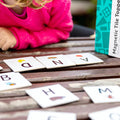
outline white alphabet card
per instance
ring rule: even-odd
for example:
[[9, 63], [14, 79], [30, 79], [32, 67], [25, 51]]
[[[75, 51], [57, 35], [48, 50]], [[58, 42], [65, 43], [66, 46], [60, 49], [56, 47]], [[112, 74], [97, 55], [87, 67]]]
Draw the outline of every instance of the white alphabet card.
[[12, 89], [18, 88], [31, 86], [32, 84], [25, 78], [19, 73], [10, 72], [8, 73], [4, 73], [0, 74], [0, 91]]
[[60, 112], [56, 112], [42, 111], [36, 110], [33, 110], [29, 111], [29, 113], [27, 119], [28, 120], [76, 120], [76, 114], [74, 113]]
[[30, 96], [36, 101], [37, 101], [38, 104], [43, 108], [51, 107], [54, 106], [68, 103], [76, 101], [80, 100], [79, 99], [79, 98], [69, 91], [60, 85], [58, 84], [54, 85], [52, 85], [38, 88], [30, 89], [31, 90], [26, 90], [26, 93]]
[[100, 111], [91, 113], [88, 115], [91, 120], [120, 120], [120, 107], [114, 107], [114, 108], [102, 110]]
[[45, 66], [43, 65], [37, 60], [33, 57], [24, 57], [22, 58], [7, 59], [3, 61], [15, 72], [20, 72], [32, 70], [41, 69], [45, 68]]
[[68, 59], [66, 56], [62, 55], [53, 55], [49, 56], [37, 57], [35, 58], [38, 59], [43, 65], [44, 63], [44, 67], [45, 65], [47, 69], [56, 68], [62, 67], [75, 66], [75, 63]]
[[0, 70], [2, 70], [4, 68], [0, 66]]
[[66, 55], [67, 57], [77, 65], [84, 65], [88, 64], [101, 63], [103, 62], [103, 60], [89, 53], [75, 53], [77, 54], [72, 54]]
[[115, 85], [116, 86], [90, 86], [92, 87], [88, 86], [84, 87], [83, 88], [92, 100], [94, 103], [100, 103], [115, 102], [120, 102], [120, 93], [119, 95], [120, 91], [120, 87]]

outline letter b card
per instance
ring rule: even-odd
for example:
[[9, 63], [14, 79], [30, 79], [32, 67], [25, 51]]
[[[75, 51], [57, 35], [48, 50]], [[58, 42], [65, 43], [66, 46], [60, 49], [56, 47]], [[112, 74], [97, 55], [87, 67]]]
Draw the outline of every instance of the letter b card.
[[18, 88], [31, 86], [32, 84], [25, 78], [19, 73], [9, 72], [11, 73], [4, 73], [0, 74], [0, 91], [14, 89]]

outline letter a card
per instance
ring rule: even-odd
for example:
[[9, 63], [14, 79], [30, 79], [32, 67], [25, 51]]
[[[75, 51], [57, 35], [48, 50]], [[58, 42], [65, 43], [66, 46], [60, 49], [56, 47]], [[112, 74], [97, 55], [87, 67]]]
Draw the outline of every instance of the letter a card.
[[83, 88], [92, 100], [94, 103], [100, 103], [115, 102], [120, 102], [120, 93], [119, 95], [120, 91], [120, 87], [115, 85], [116, 86], [89, 86], [83, 87]]
[[115, 108], [107, 109], [103, 110], [91, 113], [88, 115], [90, 119], [91, 117], [91, 120], [120, 120], [120, 107], [113, 107]]
[[30, 89], [31, 90], [26, 90], [26, 93], [30, 96], [36, 101], [37, 101], [38, 104], [43, 108], [45, 108], [59, 105], [68, 103], [76, 101], [80, 100], [79, 99], [79, 98], [69, 91], [60, 85], [58, 84], [54, 85], [52, 85], [38, 88]]
[[82, 65], [89, 64], [100, 63], [104, 61], [95, 56], [89, 53], [77, 53], [79, 54], [74, 54], [66, 55], [69, 59], [70, 57], [71, 62], [72, 61], [77, 65]]
[[15, 72], [20, 72], [32, 70], [41, 69], [45, 68], [45, 66], [44, 66], [38, 61], [33, 57], [24, 57], [22, 58], [7, 59], [3, 61]]
[[28, 120], [76, 120], [76, 114], [74, 113], [60, 112], [52, 112], [44, 111], [33, 110], [29, 111], [29, 113], [27, 119]]
[[11, 73], [4, 73], [0, 74], [0, 91], [12, 89], [18, 88], [31, 86], [32, 84], [25, 78], [19, 73], [9, 72]]
[[63, 55], [51, 55], [53, 56], [49, 56], [37, 57], [35, 58], [38, 59], [43, 65], [44, 63], [44, 67], [45, 65], [47, 69], [55, 68], [64, 67], [71, 66], [75, 66], [75, 63], [74, 63], [68, 59], [68, 58]]

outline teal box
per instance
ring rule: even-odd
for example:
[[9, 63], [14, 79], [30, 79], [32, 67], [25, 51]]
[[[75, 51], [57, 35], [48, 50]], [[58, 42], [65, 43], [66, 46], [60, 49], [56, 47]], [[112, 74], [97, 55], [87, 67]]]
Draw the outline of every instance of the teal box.
[[95, 46], [95, 51], [100, 53], [107, 54], [108, 56], [109, 46], [110, 30], [111, 18], [112, 1], [113, 0], [97, 0], [97, 6], [96, 21], [96, 31]]

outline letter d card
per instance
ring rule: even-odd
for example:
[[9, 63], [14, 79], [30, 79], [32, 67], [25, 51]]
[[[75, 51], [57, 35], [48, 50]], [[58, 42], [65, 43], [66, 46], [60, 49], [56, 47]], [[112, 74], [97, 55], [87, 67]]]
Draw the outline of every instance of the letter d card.
[[44, 66], [33, 57], [24, 57], [22, 58], [7, 59], [3, 61], [15, 72], [20, 72], [32, 70], [41, 69], [46, 68]]

